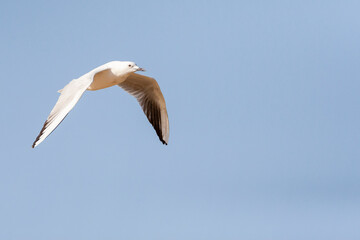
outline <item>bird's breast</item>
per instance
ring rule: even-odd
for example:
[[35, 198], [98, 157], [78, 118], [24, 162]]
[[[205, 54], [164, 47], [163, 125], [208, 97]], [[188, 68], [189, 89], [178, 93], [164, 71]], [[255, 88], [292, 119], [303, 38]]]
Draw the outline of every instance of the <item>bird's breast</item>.
[[92, 91], [110, 87], [118, 84], [122, 82], [126, 79], [126, 76], [118, 76], [113, 73], [110, 69], [108, 69], [95, 74], [95, 75], [91, 84], [88, 88], [87, 90], [92, 90]]

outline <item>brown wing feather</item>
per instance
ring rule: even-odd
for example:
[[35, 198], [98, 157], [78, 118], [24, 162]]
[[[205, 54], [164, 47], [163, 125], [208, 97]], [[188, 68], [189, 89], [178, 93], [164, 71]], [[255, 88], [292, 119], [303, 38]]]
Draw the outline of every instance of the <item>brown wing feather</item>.
[[166, 106], [165, 100], [163, 96], [159, 86], [155, 79], [134, 73], [131, 73], [126, 80], [118, 85], [126, 91], [135, 97], [138, 101], [149, 121], [154, 128], [159, 138], [162, 143], [167, 145], [169, 136], [169, 124]]

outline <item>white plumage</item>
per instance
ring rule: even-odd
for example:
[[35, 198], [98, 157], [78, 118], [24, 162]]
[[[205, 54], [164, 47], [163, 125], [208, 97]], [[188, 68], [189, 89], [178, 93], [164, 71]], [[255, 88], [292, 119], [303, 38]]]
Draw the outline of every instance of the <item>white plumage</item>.
[[159, 86], [155, 79], [135, 73], [137, 71], [145, 71], [134, 63], [126, 61], [112, 61], [96, 68], [77, 79], [73, 80], [59, 91], [61, 94], [58, 100], [44, 124], [44, 125], [32, 146], [34, 148], [44, 140], [63, 120], [76, 104], [86, 90], [98, 90], [116, 85], [120, 86], [129, 93], [136, 97], [149, 121], [153, 126], [160, 140], [163, 144], [167, 144], [169, 137], [169, 124], [165, 101]]

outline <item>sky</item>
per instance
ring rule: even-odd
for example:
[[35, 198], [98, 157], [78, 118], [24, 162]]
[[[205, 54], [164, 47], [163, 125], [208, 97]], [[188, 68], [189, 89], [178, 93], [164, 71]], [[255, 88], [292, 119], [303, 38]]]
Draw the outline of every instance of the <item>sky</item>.
[[[115, 239], [229, 240], [298, 239], [360, 239], [360, 114], [358, 109], [360, 104], [360, 26], [360, 1], [297, 1], [155, 1], [4, 1], [0, 1], [0, 67], [2, 75], [0, 101], [0, 127], [2, 137], [0, 141], [0, 239], [14, 240]], [[147, 70], [144, 74], [156, 78], [166, 100], [170, 124], [170, 137], [168, 146], [162, 145], [135, 99], [120, 88], [116, 87], [86, 93], [58, 128], [34, 150], [31, 146], [58, 97], [57, 90], [61, 89], [70, 81], [105, 63], [114, 60], [131, 60]]]

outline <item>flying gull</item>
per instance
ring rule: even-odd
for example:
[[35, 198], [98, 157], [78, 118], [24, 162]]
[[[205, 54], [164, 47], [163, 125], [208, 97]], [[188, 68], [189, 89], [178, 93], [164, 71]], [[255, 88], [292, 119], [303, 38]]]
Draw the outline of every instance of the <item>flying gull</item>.
[[134, 72], [145, 71], [133, 62], [123, 61], [112, 61], [94, 69], [77, 79], [73, 80], [62, 89], [58, 91], [61, 95], [59, 96], [58, 100], [44, 124], [39, 134], [33, 143], [32, 148], [37, 146], [49, 136], [64, 119], [81, 97], [86, 90], [94, 91], [117, 85], [135, 97], [139, 103], [148, 119], [154, 128], [161, 142], [167, 145], [169, 137], [169, 123], [165, 101], [159, 86], [155, 79]]

